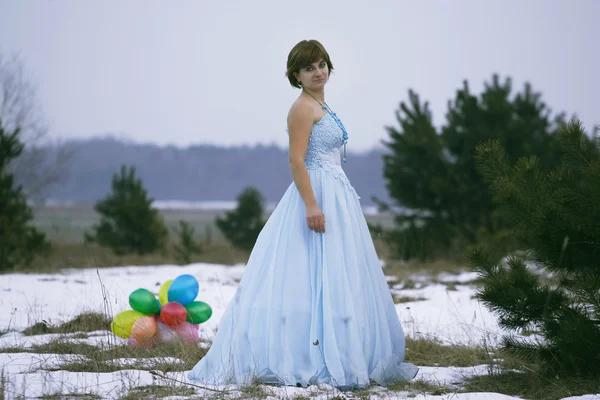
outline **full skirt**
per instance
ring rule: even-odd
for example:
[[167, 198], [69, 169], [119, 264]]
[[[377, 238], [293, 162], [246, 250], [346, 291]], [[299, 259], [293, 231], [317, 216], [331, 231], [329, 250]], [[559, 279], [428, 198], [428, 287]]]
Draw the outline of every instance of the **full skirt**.
[[210, 349], [188, 375], [189, 379], [208, 385], [248, 384], [256, 380], [267, 383], [304, 386], [323, 383], [343, 389], [361, 388], [373, 383], [384, 385], [413, 378], [418, 370], [416, 366], [404, 362], [405, 336], [376, 252], [356, 193], [341, 170], [335, 173], [319, 168], [309, 171], [310, 181], [318, 203], [325, 216], [326, 233], [317, 233], [307, 228], [304, 203], [294, 183], [287, 190], [258, 237], [235, 295], [225, 311]]

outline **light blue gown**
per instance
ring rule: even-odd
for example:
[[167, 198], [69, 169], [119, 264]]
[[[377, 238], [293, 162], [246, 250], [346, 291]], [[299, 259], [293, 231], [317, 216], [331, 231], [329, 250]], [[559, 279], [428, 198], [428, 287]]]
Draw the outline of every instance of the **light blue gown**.
[[235, 295], [224, 314], [210, 349], [188, 375], [189, 379], [206, 385], [249, 384], [255, 379], [267, 383], [306, 386], [310, 384], [325, 383], [342, 389], [361, 388], [373, 383], [387, 385], [402, 380], [411, 380], [419, 369], [412, 364], [404, 363], [405, 337], [356, 193], [341, 167], [340, 151], [343, 144], [342, 131], [329, 113], [313, 126], [309, 140], [305, 162], [316, 199], [325, 217], [326, 233], [313, 232], [307, 227], [304, 203], [294, 183], [290, 185], [258, 237]]

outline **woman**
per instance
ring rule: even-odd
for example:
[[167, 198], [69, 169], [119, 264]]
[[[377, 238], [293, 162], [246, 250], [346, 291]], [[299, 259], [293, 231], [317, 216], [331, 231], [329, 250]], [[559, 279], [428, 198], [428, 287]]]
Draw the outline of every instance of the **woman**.
[[226, 310], [210, 349], [189, 374], [189, 378], [204, 384], [249, 383], [255, 379], [268, 383], [305, 386], [310, 384], [325, 383], [344, 389], [367, 387], [371, 381], [383, 385], [414, 378], [418, 367], [403, 362], [405, 349], [404, 335], [356, 193], [341, 168], [341, 151], [345, 152], [346, 130], [325, 102], [324, 89], [333, 68], [329, 55], [317, 40], [299, 42], [290, 52], [287, 63], [287, 76], [292, 86], [301, 89], [300, 95], [289, 110], [288, 125], [290, 165], [294, 182], [289, 187], [259, 235], [236, 294]]

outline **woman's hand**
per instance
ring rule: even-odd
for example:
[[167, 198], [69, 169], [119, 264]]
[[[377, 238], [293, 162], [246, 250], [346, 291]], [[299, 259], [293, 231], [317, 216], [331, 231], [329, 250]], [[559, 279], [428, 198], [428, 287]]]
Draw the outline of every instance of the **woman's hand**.
[[306, 217], [308, 228], [316, 232], [323, 233], [325, 232], [325, 219], [324, 215], [317, 205], [310, 207], [306, 207]]

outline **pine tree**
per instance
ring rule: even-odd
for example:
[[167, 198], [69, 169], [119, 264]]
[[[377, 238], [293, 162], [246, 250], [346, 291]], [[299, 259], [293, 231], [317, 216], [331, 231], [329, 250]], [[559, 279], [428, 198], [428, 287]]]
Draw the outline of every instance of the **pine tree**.
[[[387, 182], [386, 186], [390, 196], [397, 204], [416, 211], [410, 214], [400, 214], [395, 217], [398, 229], [388, 234], [388, 239], [396, 244], [400, 257], [404, 259], [419, 258], [423, 259], [434, 254], [436, 246], [451, 247], [454, 226], [448, 223], [447, 219], [453, 219], [451, 206], [456, 201], [453, 197], [456, 185], [453, 181], [454, 177], [451, 173], [452, 161], [444, 147], [439, 135], [433, 125], [432, 114], [426, 101], [422, 106], [418, 94], [409, 90], [409, 104], [402, 102], [396, 116], [400, 124], [400, 130], [391, 127], [387, 128], [390, 139], [386, 144], [391, 153], [383, 155], [384, 167], [384, 176]], [[388, 206], [380, 203], [383, 207]]]
[[202, 252], [202, 248], [199, 243], [196, 242], [194, 238], [195, 230], [188, 222], [181, 220], [179, 222], [179, 228], [177, 231], [179, 238], [179, 244], [174, 246], [175, 257], [180, 264], [191, 264], [191, 258], [194, 254], [198, 254]]
[[6, 271], [22, 265], [27, 265], [33, 260], [34, 256], [48, 249], [50, 244], [46, 241], [45, 235], [29, 225], [33, 218], [32, 210], [27, 203], [27, 199], [21, 187], [15, 184], [13, 175], [8, 167], [11, 161], [20, 155], [24, 147], [18, 138], [20, 133], [18, 129], [11, 133], [6, 132], [0, 119], [0, 271]]
[[398, 215], [397, 226], [411, 226], [412, 230], [397, 233], [408, 244], [420, 247], [422, 256], [435, 255], [435, 248], [450, 249], [460, 243], [473, 243], [485, 236], [489, 237], [501, 232], [505, 225], [497, 214], [485, 184], [475, 165], [474, 159], [476, 144], [495, 137], [505, 146], [507, 156], [511, 162], [524, 155], [538, 155], [544, 168], [551, 168], [557, 164], [559, 157], [555, 136], [556, 127], [562, 124], [563, 116], [558, 114], [552, 121], [549, 110], [527, 83], [524, 90], [511, 98], [512, 85], [508, 78], [503, 84], [495, 75], [490, 83], [486, 84], [483, 93], [478, 97], [472, 93], [467, 83], [458, 91], [453, 102], [449, 102], [445, 125], [438, 132], [434, 126], [428, 103], [422, 104], [415, 92], [409, 91], [409, 103], [400, 103], [400, 109], [396, 114], [401, 129], [388, 126], [389, 141], [385, 143], [390, 152], [383, 157], [386, 186], [395, 205], [418, 211], [411, 215]]
[[149, 198], [141, 180], [135, 177], [135, 167], [130, 167], [128, 171], [124, 164], [118, 174], [114, 174], [112, 181], [112, 192], [102, 200], [96, 203], [95, 209], [101, 216], [100, 224], [93, 227], [93, 234], [86, 234], [86, 239], [104, 246], [112, 248], [116, 254], [136, 253], [141, 255], [153, 252], [164, 247], [168, 236], [168, 231], [158, 211], [152, 207], [153, 198]]
[[231, 242], [233, 246], [246, 251], [251, 251], [264, 225], [262, 217], [264, 212], [264, 201], [263, 197], [259, 191], [252, 187], [246, 187], [237, 198], [238, 205], [236, 209], [228, 212], [223, 218], [217, 217], [216, 222], [217, 227], [221, 230], [225, 237]]
[[[500, 326], [517, 333], [526, 330], [539, 331], [544, 340], [534, 342], [521, 340], [509, 334], [503, 339], [503, 348], [526, 361], [541, 362], [554, 374], [570, 374], [600, 376], [600, 258], [600, 142], [588, 139], [579, 122], [573, 122], [559, 132], [558, 139], [562, 152], [560, 165], [550, 171], [544, 169], [541, 158], [534, 156], [520, 158], [513, 166], [498, 139], [477, 146], [477, 166], [490, 185], [494, 201], [502, 209], [514, 235], [520, 242], [526, 256], [511, 256], [506, 264], [495, 264], [482, 246], [475, 246], [470, 249], [471, 262], [482, 278], [483, 286], [478, 296], [487, 307], [498, 315]], [[540, 276], [551, 279], [552, 284], [542, 283]]]

